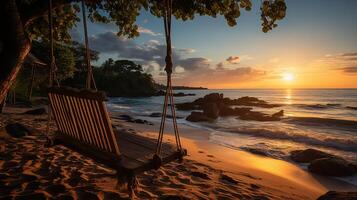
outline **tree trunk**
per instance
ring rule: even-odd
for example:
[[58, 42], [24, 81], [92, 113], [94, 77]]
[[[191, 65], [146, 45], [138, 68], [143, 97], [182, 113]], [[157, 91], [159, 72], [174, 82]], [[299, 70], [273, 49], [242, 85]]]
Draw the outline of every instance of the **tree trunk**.
[[2, 31], [0, 31], [0, 103], [5, 99], [6, 95], [14, 82], [22, 66], [23, 62], [30, 50], [31, 45], [29, 39], [25, 35], [24, 29], [18, 10], [15, 0], [0, 0], [0, 26], [2, 27]]

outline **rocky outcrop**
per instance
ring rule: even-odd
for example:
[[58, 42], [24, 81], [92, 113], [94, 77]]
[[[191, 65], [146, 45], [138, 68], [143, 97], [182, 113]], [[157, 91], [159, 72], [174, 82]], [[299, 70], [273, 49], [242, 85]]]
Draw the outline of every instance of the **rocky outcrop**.
[[176, 105], [178, 110], [191, 110], [202, 109], [202, 108], [204, 104], [213, 103], [220, 103], [219, 107], [222, 106], [228, 107], [231, 106], [249, 106], [267, 108], [272, 108], [282, 106], [279, 104], [270, 104], [265, 101], [259, 99], [254, 97], [247, 97], [249, 96], [239, 98], [237, 99], [224, 98], [222, 94], [216, 93], [212, 93], [207, 95], [202, 98], [199, 98], [192, 102], [179, 104]]
[[203, 106], [203, 114], [208, 117], [213, 119], [217, 119], [219, 115], [220, 111], [218, 107], [217, 103], [208, 103]]
[[239, 119], [246, 120], [263, 121], [279, 121], [283, 115], [283, 110], [282, 110], [278, 112], [273, 114], [274, 115], [269, 115], [261, 112], [253, 111], [246, 112], [245, 114], [239, 116]]
[[223, 105], [223, 106], [220, 107], [220, 110], [219, 115], [222, 116], [239, 116], [244, 115], [252, 110], [252, 108], [246, 107], [240, 107], [232, 108], [228, 106]]
[[192, 116], [188, 117], [188, 120], [202, 119], [202, 121], [211, 121], [207, 118], [216, 119], [220, 116], [237, 116], [243, 120], [268, 121], [279, 121], [284, 115], [284, 111], [282, 110], [272, 115], [269, 115], [261, 112], [251, 111], [253, 109], [250, 107], [238, 107], [232, 108], [231, 106], [241, 105], [245, 106], [249, 105], [263, 107], [274, 107], [278, 105], [273, 104], [269, 104], [264, 101], [254, 97], [244, 97], [237, 99], [224, 98], [222, 94], [216, 93], [212, 93], [207, 95], [202, 98], [199, 98], [192, 102], [177, 104], [176, 107], [179, 110], [186, 110], [184, 111], [193, 110], [201, 110], [204, 112], [199, 114], [196, 112], [191, 113]]
[[111, 118], [113, 118], [121, 120], [128, 122], [141, 124], [152, 125], [154, 124], [146, 120], [140, 119], [136, 119], [128, 115], [120, 115], [118, 116], [114, 116]]
[[214, 120], [214, 119], [211, 118], [207, 116], [202, 112], [197, 112], [193, 111], [186, 119], [187, 121], [196, 122], [210, 122]]
[[324, 158], [326, 158], [335, 157], [332, 155], [319, 150], [313, 149], [306, 149], [304, 150], [297, 150], [293, 151], [290, 153], [290, 157], [293, 161], [301, 163], [309, 163], [317, 159]]
[[[174, 93], [173, 96], [176, 97], [192, 96], [195, 96], [195, 94], [191, 93], [186, 94], [182, 92], [177, 92], [179, 93]], [[166, 92], [162, 90], [160, 90], [153, 95], [154, 96], [165, 96]]]
[[327, 158], [322, 158], [312, 161], [308, 167], [309, 171], [310, 171], [317, 174], [329, 176], [334, 176], [338, 177], [345, 176], [351, 176], [355, 174], [356, 173], [351, 164], [345, 160], [341, 158], [335, 157], [331, 157]]
[[357, 192], [344, 192], [330, 191], [326, 193], [318, 198], [317, 200], [356, 200], [357, 198]]
[[310, 163], [308, 166], [308, 170], [314, 173], [327, 176], [351, 176], [357, 173], [357, 164], [349, 162], [342, 158], [319, 150], [313, 149], [307, 149], [303, 150], [296, 150], [291, 152], [290, 157], [293, 161], [301, 163]]
[[[162, 114], [159, 112], [155, 112], [153, 113], [152, 113], [148, 116], [151, 117], [155, 117], [153, 118], [161, 117]], [[173, 116], [168, 114], [165, 116], [168, 118], [173, 118]], [[178, 116], [176, 116], [176, 119], [181, 119], [184, 117]]]

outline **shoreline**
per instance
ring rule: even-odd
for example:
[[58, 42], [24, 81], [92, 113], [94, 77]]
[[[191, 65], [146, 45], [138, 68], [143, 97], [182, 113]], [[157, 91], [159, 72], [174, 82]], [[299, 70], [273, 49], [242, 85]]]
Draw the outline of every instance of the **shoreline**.
[[[171, 163], [162, 167], [156, 171], [150, 171], [138, 176], [139, 186], [137, 195], [139, 199], [158, 199], [164, 196], [186, 197], [190, 199], [240, 198], [251, 199], [315, 199], [330, 190], [349, 191], [357, 191], [357, 186], [352, 186], [341, 181], [313, 175], [293, 164], [285, 161], [259, 156], [240, 150], [235, 150], [213, 143], [209, 141], [209, 131], [180, 124], [180, 130], [183, 147], [188, 149], [188, 155], [182, 163]], [[117, 195], [122, 198], [128, 195], [123, 191], [117, 189], [113, 170], [102, 167], [91, 160], [61, 146], [56, 146], [47, 150], [42, 148], [41, 144], [37, 144], [34, 139], [12, 139], [18, 142], [10, 142], [9, 146], [18, 150], [9, 152], [2, 149], [1, 153], [14, 153], [14, 162], [21, 163], [24, 156], [28, 153], [33, 153], [37, 155], [37, 160], [23, 166], [24, 170], [22, 176], [35, 175], [39, 181], [51, 185], [61, 185], [65, 188], [63, 193], [78, 198], [83, 192], [78, 192], [79, 188], [85, 187], [85, 192], [92, 194], [101, 199], [109, 195]], [[34, 132], [41, 133], [45, 131], [47, 115], [41, 115], [37, 116], [20, 114], [27, 109], [21, 108], [6, 107], [5, 114], [0, 115], [0, 126], [3, 127], [5, 122], [18, 122], [32, 128]], [[138, 134], [153, 137], [157, 136], [158, 124], [148, 125], [125, 122], [113, 117], [112, 123], [119, 128], [135, 132]], [[52, 159], [50, 168], [59, 168], [61, 172], [55, 180], [47, 180], [42, 175], [38, 177], [38, 171], [45, 170], [52, 172], [42, 164], [47, 158], [40, 155], [49, 155]], [[79, 182], [77, 186], [70, 186], [67, 181], [75, 176], [69, 168], [75, 168], [81, 173], [79, 177], [83, 182]], [[163, 140], [173, 142], [171, 121], [169, 119]], [[44, 193], [41, 189], [35, 191], [43, 193], [47, 198], [56, 195], [47, 191], [49, 186], [44, 187]], [[80, 158], [80, 167], [77, 161], [68, 160], [68, 155]], [[21, 183], [21, 188], [26, 188], [30, 183]], [[17, 190], [11, 195], [25, 195]], [[8, 161], [0, 161], [0, 166], [4, 166]], [[0, 139], [6, 147], [6, 139]], [[4, 168], [0, 168], [0, 172], [4, 172]], [[110, 113], [115, 116], [119, 113]], [[54, 130], [53, 123], [51, 130]]]
[[[274, 182], [275, 179], [282, 182], [288, 183], [294, 186], [296, 190], [300, 190], [313, 195], [313, 199], [314, 199], [330, 190], [341, 191], [357, 191], [357, 186], [346, 182], [337, 178], [329, 177], [313, 174], [304, 169], [298, 164], [284, 160], [276, 159], [264, 156], [257, 155], [243, 150], [234, 149], [209, 141], [210, 131], [182, 124], [179, 125], [181, 138], [183, 138], [183, 145], [185, 148], [185, 143], [195, 147], [188, 148], [189, 159], [197, 160], [210, 166], [223, 169], [228, 172], [239, 174], [248, 171], [253, 174], [257, 174], [270, 180], [267, 182]], [[134, 124], [135, 123], [124, 122], [125, 127], [131, 129], [135, 129], [145, 136], [152, 137], [156, 135], [159, 128], [156, 124], [152, 125]], [[171, 124], [165, 131], [166, 135], [172, 142], [173, 141], [173, 130]], [[167, 124], [171, 123], [170, 119]]]

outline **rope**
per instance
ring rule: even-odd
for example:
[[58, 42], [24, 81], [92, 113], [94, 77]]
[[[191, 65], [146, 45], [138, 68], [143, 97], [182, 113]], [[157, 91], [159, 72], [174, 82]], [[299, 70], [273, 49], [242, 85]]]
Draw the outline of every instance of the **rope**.
[[83, 23], [84, 28], [85, 44], [86, 58], [87, 72], [86, 87], [87, 89], [91, 89], [92, 87], [96, 90], [97, 90], [96, 83], [95, 83], [92, 69], [90, 61], [91, 60], [90, 55], [89, 45], [88, 38], [87, 23], [86, 19], [85, 6], [84, 0], [81, 1], [82, 5]]
[[172, 61], [172, 57], [171, 34], [171, 26], [172, 4], [172, 0], [165, 0], [165, 5], [164, 14], [163, 18], [164, 22], [165, 33], [167, 49], [167, 54], [165, 58], [166, 65], [165, 68], [167, 75], [166, 91], [161, 119], [159, 134], [157, 142], [156, 155], [160, 156], [161, 152], [162, 144], [165, 125], [167, 113], [168, 101], [170, 102], [170, 105], [172, 117], [174, 131], [177, 150], [181, 152], [182, 148], [176, 117], [175, 106], [174, 102], [172, 84], [171, 77], [173, 65]]
[[54, 51], [53, 34], [53, 24], [52, 7], [52, 0], [49, 0], [49, 12], [48, 16], [49, 20], [49, 29], [50, 47], [50, 61], [49, 78], [49, 86], [51, 87], [53, 84], [53, 69], [55, 61], [54, 56]]

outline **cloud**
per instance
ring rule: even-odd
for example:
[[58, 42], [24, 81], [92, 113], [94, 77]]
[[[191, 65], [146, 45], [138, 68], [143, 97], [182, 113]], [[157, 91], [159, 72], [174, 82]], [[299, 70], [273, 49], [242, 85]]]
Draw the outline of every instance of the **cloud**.
[[238, 56], [230, 56], [225, 60], [231, 64], [235, 64], [239, 63], [240, 59], [240, 57]]
[[346, 53], [342, 54], [342, 56], [347, 57], [357, 57], [357, 52], [352, 52], [354, 53]]
[[346, 52], [348, 53], [334, 54], [327, 54], [322, 58], [318, 60], [319, 63], [332, 69], [333, 70], [339, 70], [347, 74], [356, 74], [357, 72], [356, 68], [357, 64], [357, 52]]
[[138, 29], [138, 32], [142, 34], [147, 34], [153, 36], [161, 36], [162, 34], [161, 33], [157, 33], [151, 30], [140, 26]]
[[[162, 44], [156, 40], [150, 40], [145, 43], [140, 45], [135, 43], [133, 40], [129, 40], [123, 37], [118, 37], [115, 33], [111, 32], [107, 32], [90, 37], [90, 47], [95, 50], [105, 53], [117, 53], [119, 58], [130, 59], [134, 60], [144, 66], [151, 70], [153, 69], [152, 65], [154, 64], [161, 67], [162, 70], [165, 65], [166, 45]], [[197, 69], [201, 67], [205, 67], [209, 66], [209, 59], [201, 57], [194, 57], [188, 58], [184, 57], [190, 52], [192, 52], [195, 50], [189, 48], [185, 49], [179, 49], [173, 48], [172, 56], [175, 67], [179, 66], [185, 70], [185, 71], [189, 71]]]
[[268, 60], [270, 61], [267, 62], [272, 63], [277, 63], [281, 60], [279, 58], [275, 57]]
[[188, 54], [196, 52], [196, 50], [191, 48], [186, 48], [182, 49], [179, 49], [177, 50], [183, 53]]
[[357, 66], [353, 66], [351, 67], [343, 67], [338, 69], [341, 70], [346, 73], [354, 73], [352, 74], [357, 73]]
[[[201, 57], [188, 57], [193, 50], [188, 48], [173, 48], [172, 55], [173, 59], [175, 76], [174, 75], [175, 84], [188, 85], [211, 85], [215, 83], [220, 84], [236, 83], [241, 81], [250, 80], [265, 76], [266, 72], [249, 67], [234, 67], [236, 68], [225, 67], [226, 64], [231, 65], [226, 61], [215, 64], [209, 58]], [[165, 65], [166, 45], [162, 44], [157, 40], [150, 40], [142, 44], [138, 44], [133, 41], [123, 37], [118, 37], [114, 32], [107, 32], [90, 37], [90, 47], [102, 53], [117, 54], [119, 59], [130, 59], [142, 65], [147, 72], [152, 74], [157, 81], [164, 82], [166, 74], [164, 70]]]
[[223, 62], [220, 62], [216, 64], [216, 69], [218, 70], [222, 70], [224, 66]]
[[132, 41], [127, 39], [123, 37], [118, 37], [115, 33], [111, 32], [106, 32], [93, 36], [89, 37], [89, 41], [90, 47], [91, 48], [97, 51], [104, 53], [124, 52], [128, 49], [136, 47], [135, 46], [135, 45]]

